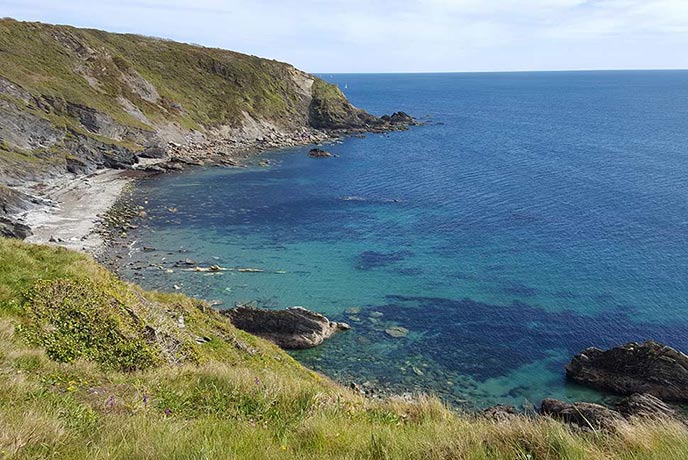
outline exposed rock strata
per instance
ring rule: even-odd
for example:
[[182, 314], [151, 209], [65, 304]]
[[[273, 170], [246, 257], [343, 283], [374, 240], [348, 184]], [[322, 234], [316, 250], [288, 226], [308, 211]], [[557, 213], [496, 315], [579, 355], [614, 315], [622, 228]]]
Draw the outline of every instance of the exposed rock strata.
[[315, 347], [339, 331], [350, 329], [347, 324], [330, 321], [324, 316], [301, 307], [293, 307], [283, 310], [268, 310], [244, 306], [222, 311], [237, 328], [269, 340], [284, 349], [302, 349]]
[[641, 343], [630, 343], [604, 351], [597, 348], [589, 348], [574, 357], [566, 367], [567, 376], [578, 383], [599, 389], [626, 395], [637, 393], [646, 393], [666, 401], [688, 401], [688, 356], [672, 348], [653, 341], [648, 341]]
[[11, 238], [25, 239], [32, 234], [30, 227], [15, 220], [5, 217], [0, 216], [0, 236]]
[[648, 394], [633, 394], [617, 402], [616, 407], [617, 411], [627, 418], [635, 417], [646, 418], [678, 418], [679, 414], [676, 410], [658, 398]]
[[624, 420], [621, 414], [604, 406], [597, 404], [582, 402], [568, 403], [554, 399], [544, 399], [541, 404], [541, 414], [584, 429], [593, 429], [591, 430], [603, 429], [612, 430], [616, 425]]

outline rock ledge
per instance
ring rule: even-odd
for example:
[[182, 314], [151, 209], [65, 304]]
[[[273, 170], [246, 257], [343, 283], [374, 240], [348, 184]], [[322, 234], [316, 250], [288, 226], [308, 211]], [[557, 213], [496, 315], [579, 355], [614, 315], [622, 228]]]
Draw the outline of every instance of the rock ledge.
[[350, 329], [348, 324], [329, 321], [327, 317], [301, 307], [293, 307], [283, 310], [269, 310], [242, 306], [221, 312], [238, 328], [271, 341], [282, 348], [287, 349], [303, 349], [315, 347], [339, 331]]
[[604, 351], [597, 348], [589, 348], [574, 357], [566, 367], [567, 376], [574, 381], [584, 385], [625, 395], [637, 393], [646, 393], [666, 401], [688, 401], [688, 356], [668, 346], [651, 341], [640, 343], [630, 343]]

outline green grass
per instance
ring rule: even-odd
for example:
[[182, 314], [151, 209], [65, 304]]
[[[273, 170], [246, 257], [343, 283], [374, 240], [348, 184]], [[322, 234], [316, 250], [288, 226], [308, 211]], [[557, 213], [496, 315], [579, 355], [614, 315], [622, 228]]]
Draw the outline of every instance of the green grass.
[[[309, 125], [309, 93], [297, 83], [299, 72], [288, 64], [229, 51], [128, 34], [117, 34], [96, 30], [0, 19], [0, 76], [24, 90], [31, 98], [20, 97], [13, 93], [0, 95], [17, 110], [48, 121], [63, 136], [84, 136], [100, 143], [102, 150], [113, 144], [136, 152], [160, 130], [175, 125], [181, 130], [208, 132], [217, 127], [240, 127], [247, 116], [272, 123], [287, 130]], [[335, 86], [315, 78], [313, 93], [323, 116], [335, 116], [340, 125], [342, 118], [357, 113]], [[0, 138], [0, 161], [20, 174], [22, 164], [32, 171], [38, 170], [45, 161], [44, 150], [21, 152]], [[108, 138], [102, 133], [88, 131], [78, 115], [84, 108], [93, 109], [116, 125], [123, 138]], [[50, 146], [52, 152], [63, 159], [68, 153], [62, 140]], [[146, 117], [137, 117], [124, 110], [123, 98]], [[32, 154], [36, 161], [29, 165]]]
[[[455, 413], [433, 397], [419, 396], [414, 399], [368, 400], [299, 365], [284, 352], [267, 342], [238, 330], [203, 302], [180, 295], [151, 292], [121, 281], [87, 256], [61, 249], [0, 238], [0, 458], [35, 459], [431, 459], [688, 459], [688, 429], [677, 421], [631, 422], [614, 433], [581, 433], [548, 418], [520, 418], [499, 424], [468, 414]], [[179, 314], [185, 316], [185, 329], [177, 326]], [[209, 337], [208, 343], [196, 343], [195, 337]], [[150, 336], [148, 327], [158, 331], [158, 338]]]
[[[183, 125], [204, 128], [227, 124], [236, 126], [243, 120], [243, 111], [257, 118], [269, 119], [283, 125], [294, 125], [305, 113], [296, 83], [289, 76], [296, 70], [287, 64], [229, 51], [134, 35], [123, 35], [94, 30], [17, 21], [5, 19], [0, 21], [0, 76], [17, 84], [38, 98], [48, 96], [67, 103], [84, 105], [109, 115], [122, 125], [151, 130], [149, 126], [126, 113], [117, 100], [118, 96], [127, 98], [151, 120], [177, 122]], [[160, 96], [160, 100], [147, 100], [125, 79], [137, 73], [153, 85]], [[333, 86], [320, 81], [321, 94], [340, 100], [344, 96]], [[98, 83], [94, 86], [87, 81], [87, 76]], [[57, 104], [56, 111], [65, 113]]]

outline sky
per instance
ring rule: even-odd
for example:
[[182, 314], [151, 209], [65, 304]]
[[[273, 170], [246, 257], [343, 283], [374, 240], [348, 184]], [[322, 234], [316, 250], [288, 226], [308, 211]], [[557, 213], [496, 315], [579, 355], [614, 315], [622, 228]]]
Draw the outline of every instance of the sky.
[[0, 0], [0, 16], [18, 19], [96, 28], [116, 32], [131, 32], [233, 50], [288, 62], [306, 71], [321, 73], [350, 72], [424, 72], [688, 68], [688, 0], [251, 0]]

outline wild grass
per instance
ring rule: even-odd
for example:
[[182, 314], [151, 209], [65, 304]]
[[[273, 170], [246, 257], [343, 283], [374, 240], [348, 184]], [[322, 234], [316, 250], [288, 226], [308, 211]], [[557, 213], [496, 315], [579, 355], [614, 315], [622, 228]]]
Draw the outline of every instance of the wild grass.
[[[368, 400], [303, 367], [273, 345], [238, 330], [199, 301], [176, 294], [152, 293], [122, 282], [86, 256], [63, 250], [0, 238], [0, 458], [35, 459], [361, 459], [615, 459], [688, 459], [688, 429], [678, 421], [634, 421], [613, 432], [580, 432], [548, 418], [522, 416], [506, 422], [495, 422], [470, 414], [457, 413], [432, 396]], [[28, 340], [17, 330], [32, 307], [36, 291], [67, 279], [94, 291], [93, 299], [83, 302], [83, 309], [104, 295], [118, 299], [119, 306], [108, 313], [116, 316], [122, 306], [157, 329], [169, 326], [164, 318], [185, 314], [188, 337], [201, 335], [213, 338], [207, 344], [195, 344], [198, 361], [182, 360], [123, 372], [85, 354], [63, 363], [50, 358], [43, 344]], [[108, 344], [96, 341], [95, 345], [107, 350]]]
[[[287, 64], [229, 51], [128, 34], [124, 35], [94, 30], [2, 19], [0, 23], [0, 75], [38, 97], [49, 96], [61, 103], [71, 103], [90, 107], [110, 116], [124, 126], [151, 130], [149, 126], [127, 113], [118, 101], [118, 96], [128, 99], [152, 121], [176, 122], [189, 128], [201, 129], [221, 125], [236, 125], [243, 120], [243, 113], [288, 125], [300, 122], [304, 115], [303, 96], [294, 80], [288, 77], [296, 70]], [[160, 99], [146, 97], [136, 86], [142, 76], [154, 86]], [[51, 115], [67, 118], [62, 122], [68, 124], [73, 118], [63, 111]], [[339, 98], [344, 97], [333, 90], [328, 93]]]

